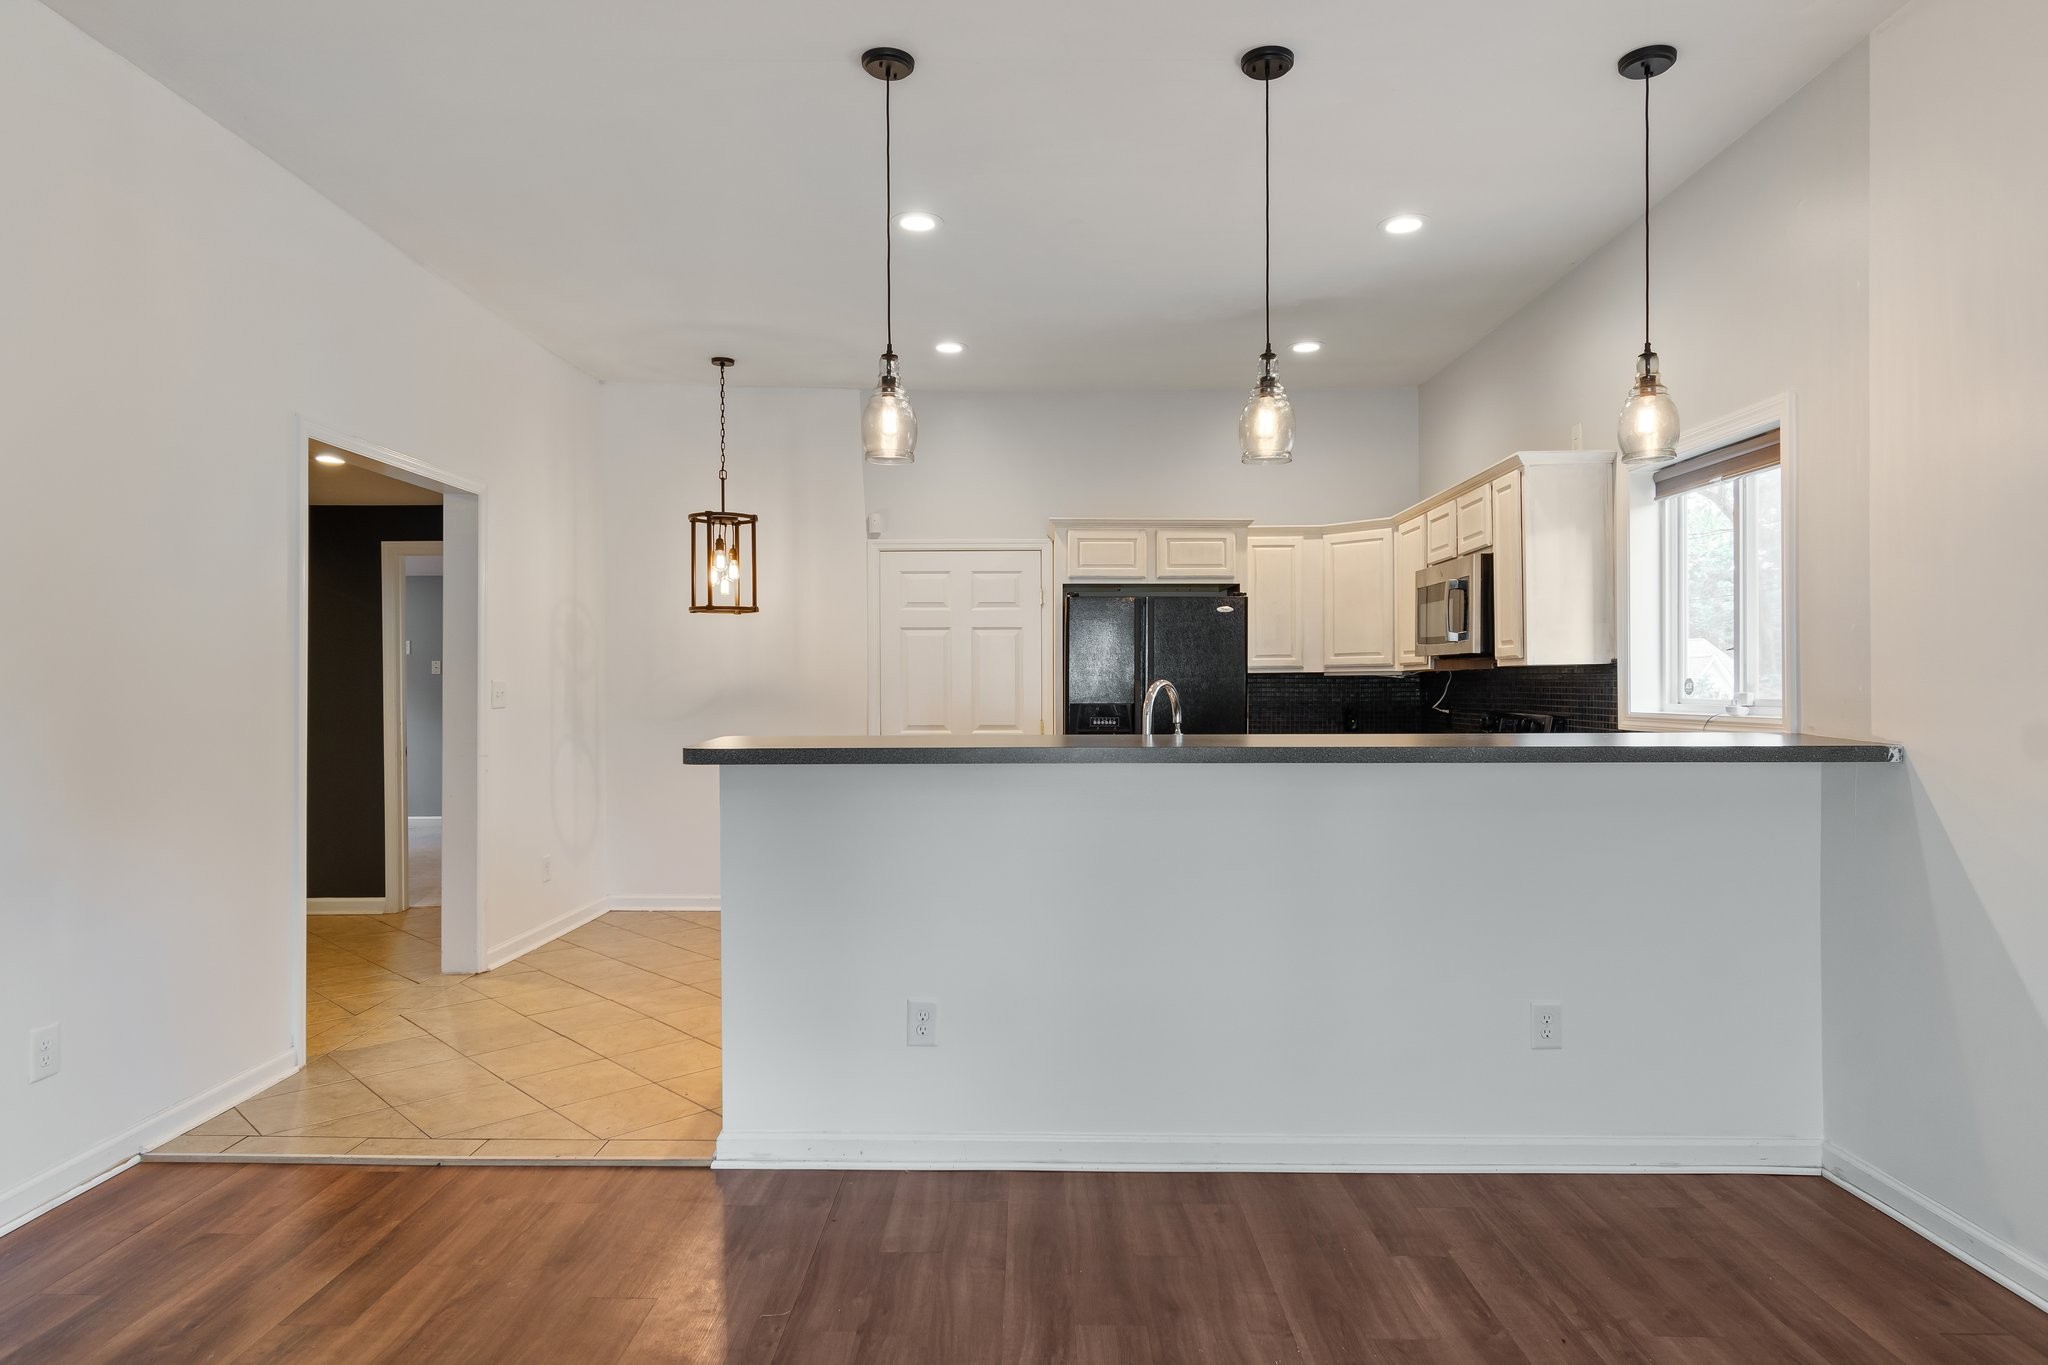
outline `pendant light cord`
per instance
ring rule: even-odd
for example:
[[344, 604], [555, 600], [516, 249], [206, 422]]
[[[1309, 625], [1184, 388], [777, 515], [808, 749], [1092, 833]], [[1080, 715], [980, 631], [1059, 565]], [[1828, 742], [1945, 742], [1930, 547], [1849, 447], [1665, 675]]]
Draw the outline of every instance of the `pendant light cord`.
[[1272, 215], [1271, 175], [1271, 131], [1270, 102], [1272, 78], [1261, 81], [1264, 98], [1264, 285], [1265, 349], [1261, 357], [1269, 369], [1275, 356], [1272, 343], [1271, 309]]
[[885, 350], [892, 358], [894, 354], [893, 341], [893, 130], [892, 99], [894, 79], [884, 79], [885, 97]]
[[1643, 155], [1644, 213], [1644, 310], [1645, 354], [1652, 353], [1651, 334], [1651, 254], [1650, 231], [1651, 187], [1651, 145], [1650, 90], [1653, 74], [1650, 63], [1646, 61], [1643, 65], [1644, 109], [1643, 120], [1644, 132]]

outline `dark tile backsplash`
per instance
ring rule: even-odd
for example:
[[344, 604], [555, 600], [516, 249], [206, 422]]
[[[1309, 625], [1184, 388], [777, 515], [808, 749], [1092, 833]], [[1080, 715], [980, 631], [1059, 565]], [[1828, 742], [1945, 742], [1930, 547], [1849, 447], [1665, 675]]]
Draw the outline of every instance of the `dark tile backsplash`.
[[1560, 717], [1560, 728], [1575, 731], [1611, 731], [1617, 729], [1615, 665], [1482, 669], [1392, 677], [1312, 674], [1254, 674], [1247, 681], [1252, 733], [1404, 733], [1485, 730], [1490, 715], [1519, 713]]
[[1414, 678], [1312, 674], [1253, 674], [1247, 678], [1251, 733], [1307, 734], [1334, 733], [1409, 733], [1420, 728], [1421, 694]]
[[[1423, 703], [1432, 710], [1440, 730], [1475, 731], [1486, 729], [1485, 719], [1489, 714], [1532, 713], [1561, 717], [1563, 729], [1578, 731], [1617, 731], [1617, 668], [1611, 664], [1590, 666], [1526, 667], [1454, 671], [1420, 678]], [[1448, 716], [1435, 710], [1440, 698]], [[1447, 678], [1450, 690], [1443, 694]]]

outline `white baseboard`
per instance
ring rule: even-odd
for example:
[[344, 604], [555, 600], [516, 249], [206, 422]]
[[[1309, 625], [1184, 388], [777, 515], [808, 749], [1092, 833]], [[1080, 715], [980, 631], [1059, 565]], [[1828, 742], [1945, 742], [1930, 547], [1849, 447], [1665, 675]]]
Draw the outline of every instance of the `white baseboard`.
[[486, 970], [492, 969], [533, 950], [595, 919], [607, 911], [608, 901], [602, 897], [570, 910], [534, 928], [486, 950], [483, 963]]
[[1204, 1136], [1127, 1134], [893, 1135], [737, 1131], [728, 1126], [719, 1138], [715, 1165], [721, 1168], [1035, 1169], [1356, 1172], [1817, 1173], [1822, 1143], [1818, 1138], [1386, 1137], [1235, 1135]]
[[389, 902], [384, 896], [371, 897], [331, 898], [309, 898], [306, 902], [306, 910], [309, 915], [373, 915], [393, 913]]
[[2048, 1263], [2009, 1243], [1938, 1202], [1906, 1186], [1869, 1163], [1834, 1144], [1825, 1145], [1822, 1175], [2042, 1309], [2048, 1309]]
[[649, 894], [645, 895], [621, 895], [608, 897], [608, 910], [619, 911], [680, 911], [684, 910], [717, 912], [721, 909], [719, 896], [698, 894]]
[[0, 1235], [4, 1235], [132, 1165], [141, 1152], [188, 1131], [191, 1127], [248, 1099], [295, 1072], [300, 1067], [295, 1053], [288, 1051], [238, 1075], [192, 1099], [170, 1107], [80, 1155], [35, 1176], [0, 1194]]

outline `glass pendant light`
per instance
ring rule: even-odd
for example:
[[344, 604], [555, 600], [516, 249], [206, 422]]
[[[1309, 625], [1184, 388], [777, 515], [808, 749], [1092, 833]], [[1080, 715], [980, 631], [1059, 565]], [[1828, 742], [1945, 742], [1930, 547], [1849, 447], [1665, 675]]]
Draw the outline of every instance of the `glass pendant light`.
[[1644, 83], [1644, 347], [1637, 361], [1635, 381], [1619, 417], [1618, 436], [1622, 464], [1632, 467], [1650, 467], [1675, 459], [1680, 430], [1677, 409], [1659, 376], [1659, 358], [1650, 341], [1651, 261], [1649, 227], [1650, 203], [1650, 81], [1676, 64], [1676, 48], [1666, 45], [1654, 45], [1634, 50], [1620, 59], [1617, 70], [1626, 78]]
[[717, 356], [710, 361], [719, 369], [719, 510], [691, 513], [690, 613], [750, 614], [758, 611], [755, 571], [757, 516], [726, 511], [727, 456], [726, 451], [726, 372], [735, 362], [731, 357]]
[[1271, 318], [1271, 246], [1272, 240], [1270, 83], [1291, 71], [1295, 55], [1285, 46], [1263, 46], [1243, 53], [1239, 64], [1245, 75], [1262, 83], [1264, 90], [1264, 279], [1265, 342], [1259, 379], [1240, 417], [1240, 440], [1243, 464], [1275, 467], [1291, 462], [1294, 431], [1292, 404], [1275, 373]]
[[908, 77], [914, 69], [914, 58], [900, 49], [877, 47], [862, 54], [862, 68], [885, 85], [885, 349], [881, 356], [878, 384], [869, 395], [862, 415], [862, 439], [866, 462], [887, 467], [913, 463], [918, 423], [899, 374], [898, 357], [893, 348], [893, 242], [895, 227], [893, 204], [893, 139], [891, 95], [894, 83]]

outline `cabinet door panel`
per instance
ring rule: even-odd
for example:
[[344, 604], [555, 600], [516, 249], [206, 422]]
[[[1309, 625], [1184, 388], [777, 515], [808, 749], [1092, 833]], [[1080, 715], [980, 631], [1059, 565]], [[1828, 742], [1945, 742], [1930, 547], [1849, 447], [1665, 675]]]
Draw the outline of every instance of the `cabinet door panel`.
[[1163, 579], [1202, 579], [1229, 580], [1235, 576], [1236, 532], [1227, 528], [1190, 530], [1161, 530], [1156, 533], [1156, 576]]
[[1068, 540], [1068, 577], [1077, 579], [1141, 580], [1147, 576], [1147, 552], [1150, 538], [1144, 530], [1090, 530], [1071, 531]]
[[1427, 667], [1427, 659], [1418, 652], [1415, 577], [1429, 562], [1426, 550], [1426, 519], [1417, 517], [1397, 527], [1395, 540], [1393, 596], [1397, 666], [1403, 669], [1419, 669]]
[[1457, 554], [1462, 555], [1484, 550], [1493, 544], [1494, 537], [1493, 518], [1493, 488], [1488, 485], [1467, 491], [1456, 500]]
[[1446, 502], [1428, 510], [1426, 514], [1427, 562], [1433, 564], [1454, 558], [1457, 552], [1456, 505], [1452, 502]]
[[1493, 595], [1495, 654], [1497, 661], [1520, 660], [1526, 658], [1524, 592], [1522, 484], [1520, 471], [1513, 471], [1495, 480], [1492, 486], [1493, 552]]
[[1328, 668], [1389, 669], [1395, 668], [1394, 532], [1384, 527], [1324, 537], [1325, 572], [1324, 593], [1324, 663]]
[[1306, 543], [1302, 537], [1252, 537], [1247, 544], [1248, 645], [1247, 666], [1251, 671], [1298, 671], [1308, 667], [1304, 602]]

